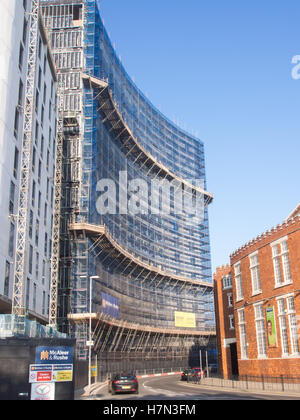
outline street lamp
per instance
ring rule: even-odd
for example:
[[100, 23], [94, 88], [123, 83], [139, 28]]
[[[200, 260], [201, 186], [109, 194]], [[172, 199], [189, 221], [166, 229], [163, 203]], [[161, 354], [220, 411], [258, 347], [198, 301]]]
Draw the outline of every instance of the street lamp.
[[80, 276], [80, 278], [89, 278], [90, 293], [89, 298], [89, 341], [87, 342], [89, 350], [89, 359], [88, 378], [88, 382], [89, 392], [90, 394], [91, 384], [91, 349], [93, 345], [92, 340], [92, 336], [91, 332], [92, 328], [91, 329], [92, 323], [92, 281], [100, 278], [98, 277], [100, 276], [89, 276], [91, 277], [85, 276]]

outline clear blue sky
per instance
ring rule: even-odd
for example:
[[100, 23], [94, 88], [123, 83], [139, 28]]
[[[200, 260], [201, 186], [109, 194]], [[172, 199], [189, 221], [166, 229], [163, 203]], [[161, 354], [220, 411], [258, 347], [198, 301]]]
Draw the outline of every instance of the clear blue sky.
[[183, 128], [201, 138], [205, 143], [208, 189], [215, 195], [215, 200], [210, 209], [210, 228], [213, 271], [218, 266], [229, 262], [229, 255], [242, 245], [285, 219], [300, 202], [299, 186], [300, 134], [300, 81], [292, 78], [292, 57], [300, 53], [300, 0], [150, 0], [100, 0], [101, 14], [107, 30], [128, 73], [156, 107]]

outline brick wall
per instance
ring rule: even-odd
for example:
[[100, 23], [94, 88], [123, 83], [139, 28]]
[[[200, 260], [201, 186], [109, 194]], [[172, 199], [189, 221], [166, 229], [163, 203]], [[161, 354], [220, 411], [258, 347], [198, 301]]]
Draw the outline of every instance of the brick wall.
[[230, 265], [225, 265], [227, 266], [218, 267], [214, 276], [214, 285], [215, 303], [216, 321], [217, 341], [219, 368], [219, 373], [226, 379], [232, 376], [232, 370], [231, 353], [229, 343], [233, 343], [235, 340], [235, 330], [231, 328], [230, 320], [230, 316], [234, 316], [233, 306], [230, 306], [228, 296], [233, 294], [232, 287], [224, 287], [223, 282], [224, 277], [231, 276], [231, 269]]
[[[231, 272], [233, 280], [234, 309], [238, 351], [239, 371], [240, 375], [267, 376], [300, 376], [300, 361], [299, 354], [292, 354], [292, 343], [290, 327], [291, 321], [290, 316], [300, 317], [300, 219], [299, 212], [294, 212], [293, 217], [250, 242], [231, 255]], [[273, 258], [272, 246], [278, 242], [280, 269], [281, 280], [284, 280], [282, 241], [287, 242], [289, 262], [292, 284], [283, 284], [277, 288], [275, 284], [275, 272]], [[266, 358], [261, 358], [258, 354], [257, 327], [255, 319], [255, 308], [256, 304], [262, 304], [264, 321], [263, 328], [266, 339]], [[253, 294], [251, 273], [249, 256], [257, 252], [261, 285], [261, 293]], [[237, 314], [240, 309], [244, 309], [247, 340], [248, 358], [243, 361], [241, 357], [241, 340]], [[266, 316], [266, 310], [274, 307], [274, 316], [277, 340], [276, 344], [269, 343]], [[284, 354], [282, 342], [282, 338], [280, 321], [279, 302], [281, 298], [284, 303], [286, 312], [282, 315], [281, 319], [286, 322], [287, 332], [287, 345], [289, 354]], [[240, 262], [243, 291], [243, 299], [237, 302], [236, 287], [236, 279], [234, 266]], [[289, 309], [290, 303], [286, 300], [290, 297], [294, 300], [295, 314]], [[299, 345], [299, 337], [293, 342]]]

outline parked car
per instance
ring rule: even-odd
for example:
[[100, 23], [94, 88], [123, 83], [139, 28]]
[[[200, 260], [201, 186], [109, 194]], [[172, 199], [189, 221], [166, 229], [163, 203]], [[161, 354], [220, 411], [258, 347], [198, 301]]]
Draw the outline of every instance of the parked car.
[[206, 375], [206, 370], [204, 369], [202, 369], [202, 376], [201, 373], [201, 368], [199, 367], [194, 367], [192, 370], [192, 379], [195, 380], [196, 380], [197, 376], [200, 380], [201, 376], [203, 379]]
[[183, 371], [181, 375], [181, 381], [187, 381], [191, 379], [192, 377], [192, 369], [187, 369]]
[[117, 374], [110, 379], [108, 386], [108, 391], [114, 395], [118, 393], [128, 393], [126, 392], [138, 394], [139, 390], [139, 386], [138, 381], [135, 375], [129, 374]]
[[210, 374], [214, 374], [218, 373], [218, 365], [214, 363], [212, 363], [211, 365], [210, 363], [208, 370], [209, 368], [209, 372]]

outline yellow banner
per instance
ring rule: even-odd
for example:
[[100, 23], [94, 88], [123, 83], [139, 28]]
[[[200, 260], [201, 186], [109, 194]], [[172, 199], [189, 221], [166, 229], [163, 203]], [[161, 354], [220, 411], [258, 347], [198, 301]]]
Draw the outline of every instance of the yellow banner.
[[196, 317], [194, 313], [179, 312], [175, 311], [175, 327], [192, 328], [196, 328]]

